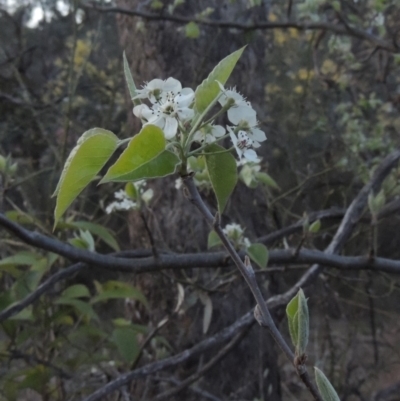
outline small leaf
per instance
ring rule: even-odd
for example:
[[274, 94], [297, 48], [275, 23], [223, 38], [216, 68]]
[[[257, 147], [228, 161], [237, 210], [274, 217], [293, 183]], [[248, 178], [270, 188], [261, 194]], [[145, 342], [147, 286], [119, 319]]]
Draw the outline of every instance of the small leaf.
[[60, 298], [55, 301], [56, 304], [61, 305], [71, 306], [75, 309], [82, 314], [90, 317], [96, 320], [100, 320], [90, 304], [81, 300], [73, 298], [60, 297]]
[[321, 227], [321, 223], [320, 219], [319, 219], [315, 221], [309, 226], [308, 231], [311, 233], [315, 233], [319, 232], [319, 231]]
[[138, 191], [135, 186], [132, 182], [128, 182], [125, 186], [124, 189], [126, 193], [132, 200], [136, 201], [138, 198]]
[[199, 25], [192, 21], [185, 26], [185, 34], [187, 38], [195, 39], [199, 37], [200, 33]]
[[[132, 76], [126, 56], [125, 51], [123, 53], [123, 60], [124, 72], [126, 81], [131, 98], [133, 100], [137, 93], [137, 89]], [[133, 102], [135, 105], [141, 103], [139, 99]]]
[[288, 320], [289, 332], [292, 340], [292, 344], [296, 347], [298, 342], [298, 332], [297, 328], [298, 326], [297, 321], [298, 321], [297, 317], [298, 313], [298, 294], [296, 294], [288, 304], [286, 308], [286, 312]]
[[141, 291], [135, 287], [127, 283], [123, 282], [115, 281], [111, 280], [103, 285], [102, 292], [98, 295], [92, 298], [91, 303], [93, 304], [102, 301], [106, 301], [111, 299], [132, 298], [139, 301], [148, 307], [148, 303], [145, 297]]
[[317, 386], [323, 400], [324, 401], [340, 401], [340, 399], [336, 391], [328, 379], [321, 370], [316, 367], [314, 367], [315, 371], [315, 378]]
[[133, 362], [136, 358], [139, 352], [139, 348], [135, 332], [132, 328], [128, 327], [118, 327], [113, 330], [112, 337], [113, 341], [116, 345], [120, 354], [125, 361], [129, 362]]
[[309, 315], [307, 301], [305, 297], [302, 289], [300, 289], [298, 295], [298, 333], [297, 337], [298, 339], [297, 348], [296, 346], [298, 355], [304, 355], [308, 342], [309, 334]]
[[219, 237], [215, 231], [213, 230], [209, 233], [208, 238], [207, 246], [208, 248], [209, 249], [216, 246], [222, 245], [222, 243]]
[[266, 246], [262, 244], [257, 243], [251, 245], [247, 248], [247, 252], [251, 260], [257, 264], [260, 268], [265, 269], [267, 266], [268, 262], [269, 254], [268, 250]]
[[133, 173], [139, 168], [145, 165], [165, 150], [166, 142], [163, 132], [160, 128], [153, 125], [145, 125], [140, 132], [131, 139], [127, 147], [120, 156], [114, 165], [110, 167], [105, 176], [100, 182], [103, 183], [113, 181], [118, 181], [119, 178]]
[[255, 174], [257, 175], [256, 176], [259, 181], [268, 186], [279, 191], [281, 190], [281, 189], [274, 179], [268, 174], [264, 172], [259, 172]]
[[71, 152], [65, 164], [59, 181], [53, 196], [57, 195], [57, 200], [54, 215], [55, 221], [55, 225], [66, 210], [87, 185], [88, 185], [99, 172], [114, 152], [117, 147], [118, 139], [112, 132], [99, 128], [95, 128], [86, 132], [82, 135], [74, 149]]
[[241, 56], [245, 48], [243, 47], [221, 60], [209, 75], [196, 90], [195, 95], [195, 104], [198, 112], [201, 113], [211, 104], [220, 93], [220, 89], [217, 81], [224, 85], [231, 74], [238, 60]]
[[372, 192], [371, 191], [368, 197], [368, 204], [370, 211], [372, 215], [375, 215], [380, 212], [385, 204], [386, 200], [385, 197], [385, 193], [383, 189], [376, 195]]
[[88, 289], [85, 285], [81, 284], [76, 284], [69, 287], [63, 291], [62, 296], [62, 297], [67, 298], [73, 298], [90, 297], [90, 293]]
[[119, 246], [117, 242], [111, 233], [111, 231], [102, 225], [90, 222], [80, 221], [74, 222], [59, 222], [56, 228], [59, 229], [67, 228], [72, 229], [80, 229], [87, 230], [100, 238], [113, 249], [116, 251], [120, 250]]
[[206, 149], [206, 157], [205, 155], [207, 170], [218, 204], [218, 211], [221, 216], [228, 200], [236, 185], [238, 179], [236, 161], [234, 157], [228, 152], [224, 152], [224, 148], [215, 144], [211, 144]]
[[203, 334], [207, 333], [211, 322], [213, 310], [213, 306], [212, 301], [208, 294], [204, 292], [199, 292], [199, 297], [204, 306], [203, 319]]

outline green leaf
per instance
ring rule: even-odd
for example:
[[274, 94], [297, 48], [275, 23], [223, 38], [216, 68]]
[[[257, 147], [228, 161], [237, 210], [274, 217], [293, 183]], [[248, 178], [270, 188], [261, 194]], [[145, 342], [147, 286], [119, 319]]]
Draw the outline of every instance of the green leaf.
[[119, 246], [117, 242], [111, 233], [110, 230], [103, 226], [95, 223], [82, 221], [77, 221], [75, 222], [59, 222], [56, 228], [59, 229], [67, 228], [70, 229], [80, 229], [89, 231], [103, 240], [109, 246], [116, 251], [120, 250]]
[[257, 243], [251, 245], [247, 248], [247, 252], [251, 260], [256, 263], [259, 267], [263, 269], [267, 267], [269, 257], [269, 253], [267, 248], [266, 246], [262, 244]]
[[264, 172], [259, 172], [255, 174], [257, 175], [256, 176], [259, 181], [268, 186], [279, 191], [281, 190], [281, 189], [274, 179], [268, 174]]
[[297, 350], [298, 355], [304, 355], [308, 342], [309, 334], [309, 317], [307, 301], [305, 297], [302, 289], [300, 289], [298, 295], [298, 332], [297, 339], [298, 337]]
[[102, 301], [106, 301], [111, 299], [130, 298], [136, 299], [142, 303], [147, 307], [148, 305], [147, 301], [145, 297], [141, 291], [135, 287], [127, 283], [111, 280], [103, 285], [102, 292], [98, 295], [92, 298], [92, 304]]
[[74, 307], [80, 313], [96, 320], [100, 320], [90, 304], [81, 300], [72, 298], [61, 297], [55, 301], [56, 304], [70, 306]]
[[138, 200], [138, 195], [139, 197], [138, 191], [135, 186], [132, 182], [128, 182], [125, 186], [124, 189], [127, 194], [131, 199], [135, 201]]
[[319, 219], [315, 221], [309, 226], [308, 231], [311, 233], [315, 233], [319, 232], [319, 231], [321, 227], [321, 223], [320, 219]]
[[315, 371], [315, 378], [317, 386], [321, 396], [324, 401], [340, 401], [340, 399], [336, 391], [328, 379], [321, 370], [316, 367], [314, 367]]
[[208, 236], [208, 240], [207, 245], [208, 249], [220, 245], [222, 245], [222, 243], [219, 237], [215, 231], [213, 229], [209, 234]]
[[[137, 169], [145, 165], [155, 158], [165, 150], [166, 142], [163, 132], [159, 127], [152, 125], [145, 125], [140, 132], [131, 139], [127, 147], [120, 156], [114, 165], [110, 167], [105, 176], [100, 182], [103, 183], [113, 181], [118, 181], [120, 178], [129, 174], [133, 174]], [[138, 180], [145, 177], [139, 177]]]
[[40, 258], [40, 256], [36, 254], [35, 253], [22, 251], [12, 256], [4, 258], [0, 260], [0, 270], [2, 268], [1, 267], [5, 267], [23, 265], [31, 265], [37, 262]]
[[189, 38], [193, 39], [198, 38], [200, 34], [200, 30], [198, 24], [194, 23], [196, 22], [190, 21], [185, 27], [185, 34], [187, 38]]
[[222, 147], [215, 144], [211, 144], [205, 149], [206, 153], [205, 157], [208, 174], [218, 203], [218, 211], [221, 216], [228, 200], [236, 185], [238, 179], [236, 161], [234, 157]]
[[292, 342], [296, 349], [296, 354], [300, 356], [304, 354], [308, 342], [309, 332], [309, 318], [307, 301], [301, 288], [296, 295], [289, 303], [286, 309], [286, 313], [288, 318], [290, 337], [291, 335]]
[[69, 287], [63, 291], [62, 296], [64, 298], [73, 298], [90, 297], [90, 293], [88, 289], [85, 285], [81, 284], [76, 284]]
[[115, 328], [112, 334], [112, 338], [117, 347], [119, 352], [125, 361], [129, 362], [133, 362], [139, 354], [139, 348], [135, 332], [132, 328], [128, 327], [119, 327]]
[[198, 112], [201, 113], [209, 106], [220, 93], [220, 88], [216, 81], [218, 81], [224, 85], [231, 74], [238, 60], [241, 56], [245, 47], [243, 47], [221, 60], [209, 75], [196, 90], [195, 95], [195, 104]]
[[164, 151], [144, 165], [129, 173], [118, 177], [112, 180], [116, 182], [128, 182], [135, 181], [143, 179], [158, 178], [164, 177], [174, 173], [176, 169], [176, 166], [181, 162], [178, 156], [172, 152], [164, 149]]
[[41, 364], [40, 364], [32, 368], [28, 369], [23, 372], [25, 377], [19, 385], [19, 389], [31, 388], [35, 390], [40, 393], [41, 393], [45, 390], [45, 386], [48, 382], [52, 376], [50, 369]]
[[117, 147], [118, 139], [112, 132], [99, 128], [94, 128], [86, 132], [82, 135], [74, 149], [71, 152], [65, 164], [59, 181], [53, 196], [57, 195], [57, 201], [54, 215], [55, 219], [55, 225], [66, 210], [87, 185], [93, 180], [114, 152]]
[[[137, 89], [132, 76], [126, 56], [125, 51], [123, 53], [123, 64], [125, 77], [128, 88], [131, 97], [131, 101], [135, 97], [137, 93]], [[135, 101], [134, 100], [134, 104], [139, 104], [141, 103], [139, 99]]]
[[292, 340], [292, 344], [296, 347], [298, 342], [297, 320], [298, 310], [298, 294], [296, 294], [288, 304], [286, 308], [286, 312], [288, 320], [289, 332]]

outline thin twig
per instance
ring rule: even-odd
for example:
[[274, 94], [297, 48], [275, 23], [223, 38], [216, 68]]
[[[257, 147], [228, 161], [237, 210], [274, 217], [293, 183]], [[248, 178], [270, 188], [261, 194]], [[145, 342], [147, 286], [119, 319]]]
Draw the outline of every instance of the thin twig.
[[395, 53], [399, 53], [400, 49], [390, 42], [375, 36], [369, 32], [356, 28], [350, 28], [347, 26], [326, 22], [318, 22], [272, 21], [254, 24], [244, 24], [233, 21], [215, 20], [204, 18], [185, 17], [176, 15], [151, 13], [120, 7], [99, 6], [95, 4], [82, 6], [82, 8], [101, 12], [112, 13], [116, 13], [139, 17], [149, 21], [168, 21], [179, 24], [186, 24], [192, 22], [200, 25], [217, 28], [226, 29], [236, 29], [246, 31], [278, 29], [288, 29], [293, 28], [299, 30], [323, 30], [330, 31], [338, 35], [346, 35], [355, 37], [369, 42], [380, 48]]
[[154, 401], [159, 401], [169, 399], [185, 389], [195, 382], [227, 355], [243, 338], [248, 331], [248, 327], [239, 333], [225, 346], [198, 371], [197, 372], [181, 382], [178, 386], [170, 390], [165, 391], [152, 399]]

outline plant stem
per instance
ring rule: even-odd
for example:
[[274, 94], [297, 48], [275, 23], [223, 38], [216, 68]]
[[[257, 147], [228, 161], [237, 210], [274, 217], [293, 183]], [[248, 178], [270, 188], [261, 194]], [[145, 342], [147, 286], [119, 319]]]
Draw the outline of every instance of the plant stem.
[[260, 318], [259, 323], [268, 328], [272, 336], [287, 357], [294, 365], [299, 376], [313, 396], [316, 401], [323, 401], [316, 387], [311, 380], [306, 368], [304, 364], [298, 362], [293, 352], [285, 340], [275, 324], [259, 287], [253, 270], [246, 256], [246, 263], [244, 263], [230, 241], [221, 228], [218, 214], [214, 217], [202, 199], [193, 180], [192, 175], [187, 175], [183, 177], [188, 199], [194, 204], [217, 234], [232, 259], [244, 278], [250, 289], [257, 303], [257, 307]]

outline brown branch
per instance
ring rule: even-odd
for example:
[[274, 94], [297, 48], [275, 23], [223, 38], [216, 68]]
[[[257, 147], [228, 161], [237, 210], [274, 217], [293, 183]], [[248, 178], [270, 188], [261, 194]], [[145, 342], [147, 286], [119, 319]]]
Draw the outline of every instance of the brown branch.
[[139, 17], [149, 21], [167, 21], [179, 24], [186, 24], [192, 22], [209, 27], [225, 29], [236, 29], [246, 31], [280, 29], [288, 29], [293, 28], [299, 30], [323, 30], [330, 31], [338, 35], [347, 35], [355, 37], [359, 39], [368, 41], [377, 47], [397, 54], [400, 50], [397, 46], [383, 39], [377, 37], [363, 30], [347, 26], [343, 26], [326, 22], [296, 22], [292, 21], [280, 22], [278, 21], [253, 24], [245, 24], [232, 21], [216, 20], [201, 18], [188, 17], [159, 13], [159, 14], [119, 7], [100, 6], [93, 4], [81, 6], [83, 9], [92, 10], [109, 13], [117, 13], [126, 15]]

